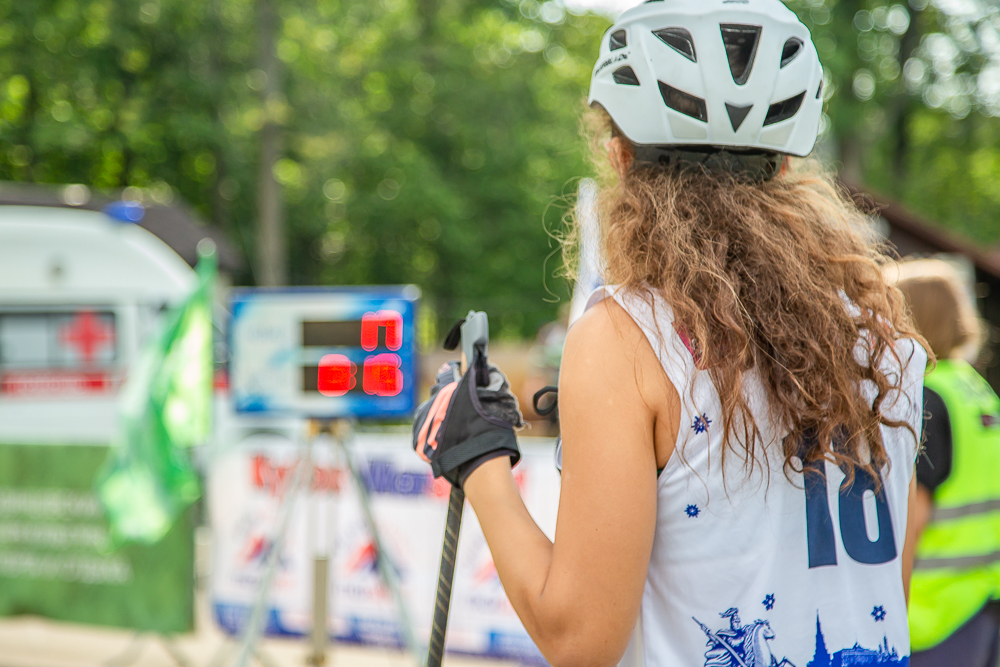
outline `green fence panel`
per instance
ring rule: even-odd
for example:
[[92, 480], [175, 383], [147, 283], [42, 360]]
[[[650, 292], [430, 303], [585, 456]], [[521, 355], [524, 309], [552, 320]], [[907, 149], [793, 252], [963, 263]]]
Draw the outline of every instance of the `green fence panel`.
[[129, 545], [113, 550], [110, 545], [108, 524], [93, 488], [95, 477], [108, 455], [108, 446], [0, 444], [0, 615], [31, 614], [65, 621], [126, 628], [170, 634], [193, 630], [194, 582], [194, 507], [189, 508], [161, 541], [151, 546]]

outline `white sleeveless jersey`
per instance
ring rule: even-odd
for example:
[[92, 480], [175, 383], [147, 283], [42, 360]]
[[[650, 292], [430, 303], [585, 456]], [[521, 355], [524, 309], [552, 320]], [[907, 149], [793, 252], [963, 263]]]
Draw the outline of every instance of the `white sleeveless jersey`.
[[[781, 445], [783, 435], [767, 419], [764, 390], [749, 377], [747, 395], [767, 445], [767, 460], [748, 473], [740, 456], [730, 448], [724, 462], [719, 398], [707, 373], [698, 372], [693, 354], [675, 329], [671, 309], [660, 297], [642, 297], [607, 289], [644, 332], [681, 399], [681, 424], [674, 453], [658, 478], [657, 519], [653, 549], [641, 607], [642, 653], [646, 667], [835, 667], [909, 664], [909, 637], [901, 569], [909, 486], [918, 446], [912, 433], [904, 428], [882, 428], [891, 466], [882, 472], [883, 492], [875, 496], [871, 479], [859, 472], [852, 487], [841, 489], [845, 475], [837, 466], [816, 464], [825, 475], [786, 474]], [[905, 361], [903, 391], [884, 402], [888, 418], [906, 421], [920, 434], [926, 352], [910, 339], [898, 342], [899, 357]], [[861, 388], [873, 398], [874, 386]]]

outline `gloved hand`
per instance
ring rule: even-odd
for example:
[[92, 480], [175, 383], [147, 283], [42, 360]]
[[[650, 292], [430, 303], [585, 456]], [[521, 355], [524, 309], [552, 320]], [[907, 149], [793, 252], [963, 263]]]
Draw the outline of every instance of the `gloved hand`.
[[474, 370], [461, 375], [459, 361], [445, 363], [439, 370], [429, 399], [417, 408], [413, 429], [414, 450], [426, 461], [430, 463], [435, 477], [444, 477], [454, 486], [461, 488], [470, 473], [485, 462], [501, 456], [509, 456], [513, 467], [519, 460], [520, 456], [514, 429], [524, 425], [516, 398], [510, 391], [508, 380], [496, 366], [488, 365], [489, 385], [476, 387]]

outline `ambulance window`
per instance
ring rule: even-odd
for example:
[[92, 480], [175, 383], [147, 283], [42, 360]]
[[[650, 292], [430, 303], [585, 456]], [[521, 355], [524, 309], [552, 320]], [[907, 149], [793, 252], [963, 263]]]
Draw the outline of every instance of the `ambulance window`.
[[9, 367], [46, 367], [48, 363], [48, 317], [44, 315], [19, 315], [15, 316], [0, 316], [0, 362]]
[[9, 370], [19, 369], [84, 370], [105, 368], [115, 364], [117, 357], [116, 319], [113, 310], [81, 309], [73, 311], [39, 312], [0, 312], [0, 367]]

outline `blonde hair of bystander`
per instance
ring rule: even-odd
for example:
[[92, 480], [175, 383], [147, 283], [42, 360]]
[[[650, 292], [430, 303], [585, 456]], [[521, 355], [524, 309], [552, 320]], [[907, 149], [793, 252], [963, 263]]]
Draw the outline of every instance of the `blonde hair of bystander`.
[[984, 330], [969, 291], [964, 287], [959, 273], [953, 265], [940, 259], [917, 259], [899, 263], [896, 284], [905, 297], [914, 325], [926, 340], [937, 358], [942, 359], [975, 356], [984, 340]]

